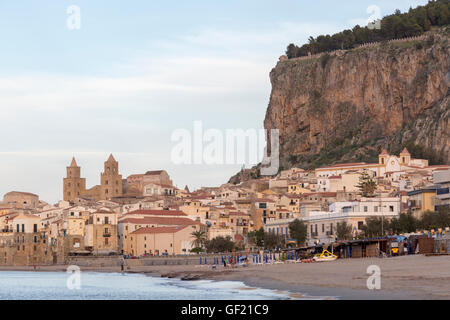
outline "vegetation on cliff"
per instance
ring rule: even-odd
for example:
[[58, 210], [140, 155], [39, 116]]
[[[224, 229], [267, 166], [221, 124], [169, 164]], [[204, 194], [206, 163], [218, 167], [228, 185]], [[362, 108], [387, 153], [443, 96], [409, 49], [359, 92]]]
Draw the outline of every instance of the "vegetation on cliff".
[[449, 26], [430, 30], [420, 39], [389, 43], [381, 42], [375, 45], [344, 51], [337, 55], [331, 54], [304, 60], [281, 60], [271, 72], [272, 93], [265, 120], [265, 129], [280, 129], [280, 170], [295, 167], [310, 169], [338, 163], [353, 162], [377, 162], [379, 154], [384, 147], [391, 154], [398, 154], [406, 146], [414, 158], [428, 159], [431, 165], [450, 163], [450, 145], [448, 141], [450, 135], [449, 118], [450, 110], [448, 90], [449, 68]]
[[421, 35], [430, 30], [432, 26], [444, 26], [450, 24], [450, 0], [439, 0], [435, 1], [430, 1], [426, 6], [419, 6], [414, 9], [410, 8], [408, 12], [402, 13], [398, 9], [394, 14], [384, 17], [381, 21], [381, 29], [371, 29], [357, 25], [351, 30], [345, 30], [332, 36], [328, 35], [321, 35], [316, 38], [310, 37], [308, 43], [299, 47], [291, 43], [287, 48], [286, 53], [289, 58], [293, 58], [330, 51], [342, 49], [351, 49], [361, 44], [417, 36]]

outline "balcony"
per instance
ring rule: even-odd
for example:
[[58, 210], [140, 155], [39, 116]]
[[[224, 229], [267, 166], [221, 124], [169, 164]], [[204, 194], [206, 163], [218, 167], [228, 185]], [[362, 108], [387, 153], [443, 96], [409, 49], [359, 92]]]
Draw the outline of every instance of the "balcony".
[[103, 235], [103, 237], [107, 237], [107, 238], [111, 237], [111, 233], [107, 232], [109, 233], [104, 232]]
[[240, 222], [235, 225], [237, 226], [247, 226], [250, 224], [246, 223]]

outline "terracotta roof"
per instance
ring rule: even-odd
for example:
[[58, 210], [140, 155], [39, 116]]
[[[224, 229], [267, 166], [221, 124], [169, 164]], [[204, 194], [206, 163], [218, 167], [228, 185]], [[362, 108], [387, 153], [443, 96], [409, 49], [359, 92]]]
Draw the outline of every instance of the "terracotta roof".
[[184, 212], [177, 210], [137, 210], [124, 214], [127, 215], [141, 215], [164, 216], [187, 216]]
[[18, 215], [11, 218], [8, 220], [13, 220], [17, 218], [21, 218], [21, 215], [25, 216], [25, 218], [41, 219], [40, 218], [40, 217], [30, 214], [18, 214]]
[[358, 166], [379, 165], [376, 163], [369, 163], [361, 162], [359, 163], [347, 163], [337, 164], [321, 167], [315, 170], [321, 169], [332, 168], [344, 167], [357, 166]]
[[71, 162], [70, 167], [78, 167], [76, 162], [75, 157], [73, 157]]
[[410, 154], [406, 147], [405, 147], [401, 153], [399, 154], [405, 154], [410, 155]]
[[383, 148], [383, 149], [380, 155], [388, 155], [388, 154], [387, 150]]
[[143, 218], [126, 218], [118, 222], [120, 223], [143, 224], [169, 225], [197, 225], [201, 224], [201, 223], [188, 218], [164, 217], [147, 217]]
[[133, 174], [129, 176], [128, 175], [127, 179], [130, 178], [140, 178], [144, 176], [144, 174]]
[[292, 199], [297, 199], [301, 197], [301, 195], [299, 194], [291, 194], [287, 193], [283, 195], [285, 196]]
[[151, 185], [155, 185], [166, 188], [172, 188], [176, 189], [177, 188], [173, 186], [168, 184], [163, 184], [151, 182], [148, 183], [144, 185], [146, 186]]
[[180, 231], [187, 227], [188, 226], [178, 226], [174, 227], [163, 227], [145, 228], [141, 228], [131, 233], [132, 234], [148, 234], [167, 233], [175, 233]]
[[27, 192], [13, 191], [12, 191], [7, 193], [6, 192], [5, 196], [8, 195], [22, 195], [33, 196], [38, 197], [38, 195], [31, 193]]
[[238, 216], [250, 216], [246, 213], [242, 212], [229, 212], [229, 215]]
[[319, 195], [323, 197], [336, 197], [337, 193], [335, 192], [315, 192], [313, 193], [306, 193], [301, 195], [301, 197], [306, 197], [314, 195]]
[[94, 214], [115, 214], [115, 212], [111, 211], [101, 210], [97, 210], [99, 211], [94, 212]]
[[272, 203], [276, 201], [270, 199], [264, 198], [259, 198], [261, 199], [256, 199], [255, 202], [267, 202]]
[[107, 162], [116, 162], [116, 161], [112, 154], [110, 154], [110, 156], [108, 158]]
[[164, 170], [157, 170], [155, 171], [148, 171], [144, 174], [147, 175], [157, 175], [161, 174]]
[[339, 179], [343, 178], [339, 175], [334, 175], [336, 176], [329, 176], [328, 179]]

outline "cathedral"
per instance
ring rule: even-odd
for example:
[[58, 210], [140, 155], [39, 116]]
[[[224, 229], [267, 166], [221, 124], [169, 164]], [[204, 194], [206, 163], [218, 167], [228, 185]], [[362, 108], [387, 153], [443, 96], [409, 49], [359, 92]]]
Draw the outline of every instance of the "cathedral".
[[101, 173], [100, 180], [100, 185], [97, 185], [89, 189], [86, 189], [86, 179], [81, 177], [81, 169], [77, 164], [74, 157], [69, 167], [67, 167], [67, 177], [63, 179], [63, 199], [66, 201], [73, 202], [76, 198], [81, 197], [92, 198], [98, 200], [108, 200], [114, 197], [120, 196], [123, 194], [122, 177], [119, 173], [118, 163], [111, 154], [108, 159], [104, 163], [104, 172]]

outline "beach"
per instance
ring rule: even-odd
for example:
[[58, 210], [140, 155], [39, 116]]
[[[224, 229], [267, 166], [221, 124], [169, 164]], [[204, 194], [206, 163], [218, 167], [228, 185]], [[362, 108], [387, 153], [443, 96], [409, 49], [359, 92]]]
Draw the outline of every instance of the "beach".
[[[242, 281], [248, 286], [275, 290], [288, 291], [295, 294], [318, 296], [330, 296], [342, 299], [450, 299], [450, 256], [437, 256], [411, 255], [388, 258], [342, 259], [330, 262], [304, 263], [290, 263], [270, 265], [251, 265], [246, 267], [240, 266], [235, 268], [218, 266], [214, 270], [211, 265], [180, 265], [125, 267], [125, 273], [144, 273], [150, 276], [188, 279], [208, 279], [218, 281]], [[366, 268], [372, 265], [380, 266], [381, 274], [381, 290], [369, 290], [366, 283], [369, 276]], [[116, 272], [121, 272], [120, 267], [81, 267], [81, 271]], [[55, 265], [51, 266], [36, 266], [38, 271], [66, 271], [67, 266]], [[1, 266], [0, 270], [33, 271], [35, 267], [13, 267]]]

